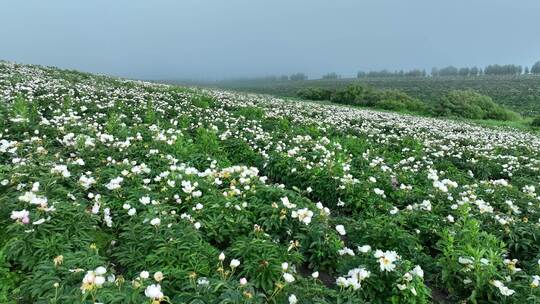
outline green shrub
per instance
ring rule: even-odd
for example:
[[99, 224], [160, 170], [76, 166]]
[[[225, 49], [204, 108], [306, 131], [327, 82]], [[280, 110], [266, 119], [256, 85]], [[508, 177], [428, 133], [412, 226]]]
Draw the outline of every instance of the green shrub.
[[376, 90], [370, 87], [362, 85], [351, 85], [344, 89], [336, 91], [331, 98], [332, 102], [364, 106], [388, 110], [396, 110], [400, 111], [404, 110], [413, 111], [422, 111], [426, 108], [425, 104], [418, 100], [409, 96], [405, 93], [397, 90]]
[[482, 95], [471, 90], [453, 90], [441, 98], [439, 102], [435, 106], [434, 111], [437, 116], [450, 116], [474, 119], [514, 120], [518, 119], [519, 115], [493, 102], [489, 96]]
[[531, 126], [536, 127], [540, 127], [540, 116], [536, 116], [538, 117], [535, 117], [531, 123]]
[[297, 91], [296, 95], [300, 98], [304, 99], [313, 100], [330, 100], [331, 97], [334, 92], [331, 90], [319, 88], [305, 88]]
[[284, 247], [271, 241], [269, 237], [265, 237], [261, 232], [258, 237], [244, 237], [236, 241], [230, 249], [231, 255], [243, 261], [239, 275], [250, 278], [252, 282], [257, 288], [261, 288], [267, 292], [271, 292], [274, 287], [274, 283], [280, 280], [282, 273], [282, 264], [285, 260], [292, 265], [296, 265], [302, 261], [302, 256], [296, 251], [289, 251]]
[[344, 89], [336, 91], [332, 96], [331, 99], [332, 102], [348, 104], [359, 104], [369, 106], [374, 104], [378, 100], [375, 90], [370, 87], [362, 85], [350, 85]]

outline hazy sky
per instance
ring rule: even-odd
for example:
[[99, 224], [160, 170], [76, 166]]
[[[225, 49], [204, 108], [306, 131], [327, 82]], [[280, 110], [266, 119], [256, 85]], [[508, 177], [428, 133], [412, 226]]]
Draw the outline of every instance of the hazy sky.
[[458, 66], [512, 63], [530, 65], [540, 58], [540, 0], [307, 0], [149, 0], [145, 1], [131, 0], [50, 0], [0, 0], [0, 59], [26, 63], [34, 63], [137, 78], [154, 79], [175, 78], [213, 78], [249, 76], [302, 72], [315, 76], [334, 71], [344, 75], [354, 75], [358, 70], [427, 68], [452, 64]]

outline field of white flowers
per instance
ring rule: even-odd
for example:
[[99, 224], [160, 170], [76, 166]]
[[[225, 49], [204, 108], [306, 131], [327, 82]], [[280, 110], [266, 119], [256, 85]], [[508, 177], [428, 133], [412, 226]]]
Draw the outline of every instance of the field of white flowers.
[[519, 131], [489, 129], [463, 123], [332, 106], [283, 101], [272, 97], [190, 89], [117, 79], [70, 71], [0, 62], [0, 303], [293, 303], [540, 303], [540, 137]]

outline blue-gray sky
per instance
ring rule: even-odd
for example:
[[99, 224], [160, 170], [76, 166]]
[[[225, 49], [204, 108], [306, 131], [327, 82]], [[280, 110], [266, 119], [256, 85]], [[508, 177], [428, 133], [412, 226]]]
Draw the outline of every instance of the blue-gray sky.
[[0, 0], [0, 59], [26, 63], [49, 65], [136, 78], [152, 79], [209, 78], [256, 76], [302, 72], [315, 76], [332, 71], [345, 75], [353, 75], [359, 70], [427, 68], [449, 65], [463, 66], [511, 63], [529, 65], [540, 58], [540, 0], [339, 0], [146, 0], [80, 0]]

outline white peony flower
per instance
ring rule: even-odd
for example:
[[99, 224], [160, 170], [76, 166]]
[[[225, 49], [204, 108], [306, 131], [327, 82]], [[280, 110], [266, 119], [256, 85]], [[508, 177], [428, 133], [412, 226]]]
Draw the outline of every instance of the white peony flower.
[[295, 279], [293, 275], [288, 273], [284, 273], [283, 276], [284, 280], [289, 283], [291, 283], [295, 281]]
[[343, 236], [347, 234], [346, 233], [345, 229], [343, 225], [337, 225], [335, 228], [338, 233]]
[[139, 277], [143, 279], [148, 279], [150, 275], [151, 274], [147, 271], [142, 271], [139, 276]]
[[98, 275], [104, 275], [107, 271], [105, 267], [101, 266], [95, 269], [95, 273]]
[[232, 259], [230, 263], [230, 267], [233, 268], [235, 268], [239, 266], [240, 265], [240, 261], [236, 259]]
[[153, 285], [149, 285], [145, 290], [145, 296], [151, 299], [155, 300], [159, 300], [163, 298], [165, 296], [164, 295], [161, 290], [161, 286], [158, 284], [151, 284]]

